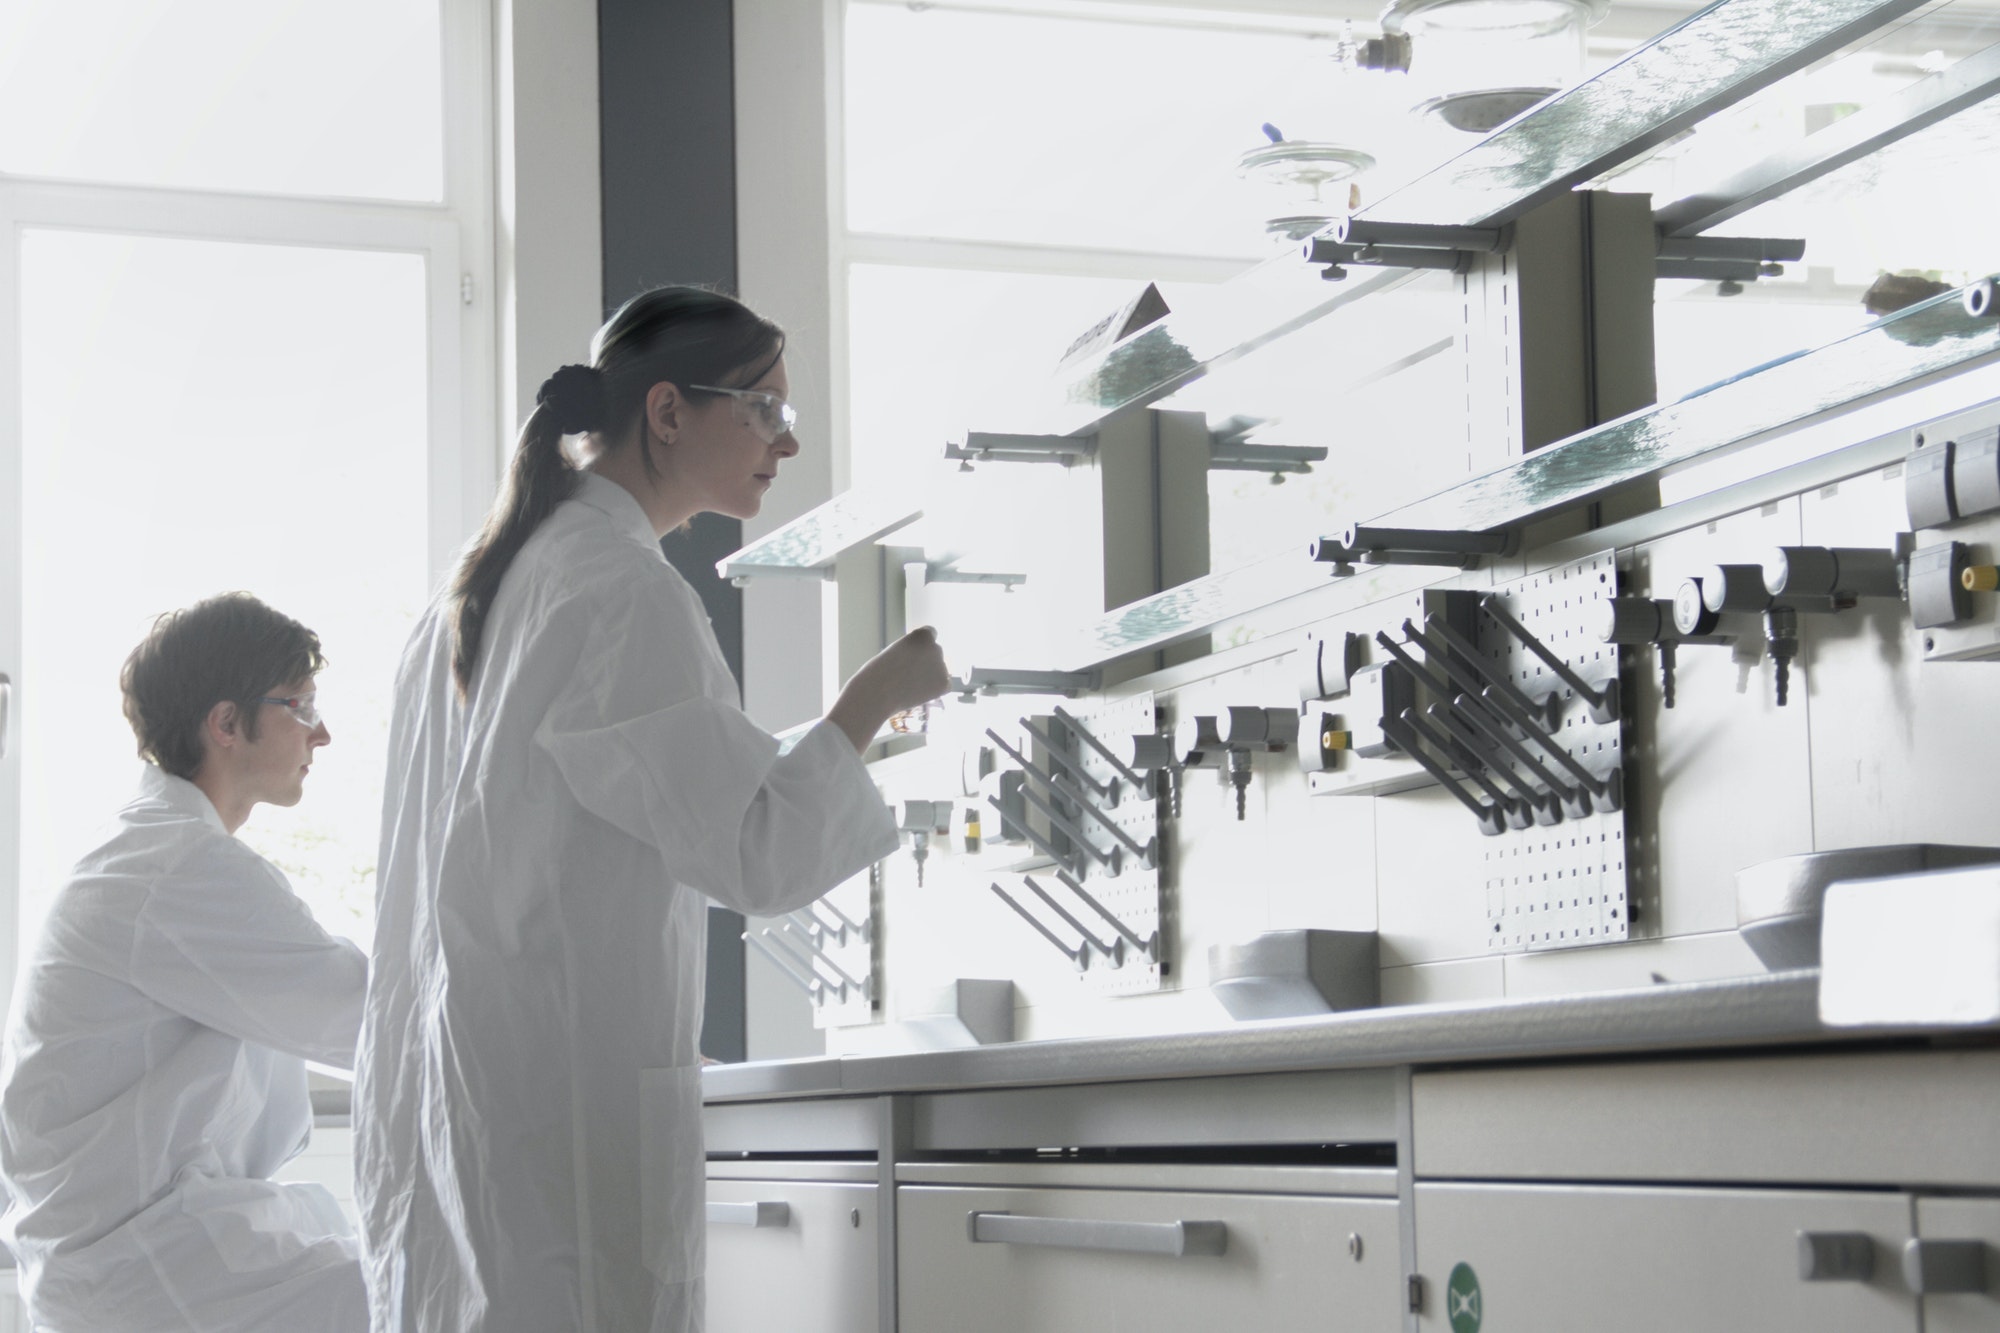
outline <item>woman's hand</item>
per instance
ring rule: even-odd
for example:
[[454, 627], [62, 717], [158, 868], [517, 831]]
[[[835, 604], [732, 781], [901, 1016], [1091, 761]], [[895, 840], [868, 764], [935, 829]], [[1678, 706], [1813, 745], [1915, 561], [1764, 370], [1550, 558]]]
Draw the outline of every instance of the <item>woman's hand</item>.
[[938, 698], [949, 688], [949, 676], [934, 630], [927, 626], [911, 631], [867, 662], [848, 682], [826, 717], [845, 733], [858, 752], [864, 751], [891, 716]]

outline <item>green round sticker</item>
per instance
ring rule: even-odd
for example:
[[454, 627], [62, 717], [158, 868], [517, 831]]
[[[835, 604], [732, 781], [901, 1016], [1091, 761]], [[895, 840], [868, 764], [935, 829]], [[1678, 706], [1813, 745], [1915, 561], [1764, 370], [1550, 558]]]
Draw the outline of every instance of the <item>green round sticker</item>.
[[1460, 1262], [1451, 1270], [1445, 1293], [1446, 1311], [1453, 1333], [1478, 1333], [1483, 1319], [1483, 1304], [1479, 1282], [1475, 1272], [1469, 1264]]

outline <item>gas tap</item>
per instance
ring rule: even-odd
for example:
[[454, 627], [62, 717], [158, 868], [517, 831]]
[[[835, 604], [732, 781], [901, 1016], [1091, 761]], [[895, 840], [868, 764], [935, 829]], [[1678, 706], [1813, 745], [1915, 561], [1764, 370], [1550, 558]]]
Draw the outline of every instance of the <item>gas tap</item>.
[[1252, 775], [1252, 757], [1256, 752], [1279, 752], [1296, 741], [1301, 715], [1294, 709], [1257, 706], [1230, 706], [1219, 716], [1200, 716], [1184, 719], [1176, 729], [1175, 751], [1182, 767], [1215, 767], [1223, 769], [1235, 795], [1236, 817], [1242, 821], [1247, 815], [1247, 791]]
[[949, 834], [954, 801], [907, 800], [902, 803], [902, 810], [898, 825], [899, 831], [910, 835], [912, 859], [915, 867], [917, 884], [923, 886], [925, 864], [930, 854], [929, 843], [932, 837]]

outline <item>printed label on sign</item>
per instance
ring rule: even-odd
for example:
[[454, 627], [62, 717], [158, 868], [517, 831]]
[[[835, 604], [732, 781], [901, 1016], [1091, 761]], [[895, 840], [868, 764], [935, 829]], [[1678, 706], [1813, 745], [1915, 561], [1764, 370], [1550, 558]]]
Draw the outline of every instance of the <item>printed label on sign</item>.
[[1483, 1319], [1483, 1303], [1478, 1278], [1470, 1265], [1462, 1262], [1456, 1265], [1450, 1273], [1445, 1294], [1447, 1313], [1452, 1333], [1478, 1333]]

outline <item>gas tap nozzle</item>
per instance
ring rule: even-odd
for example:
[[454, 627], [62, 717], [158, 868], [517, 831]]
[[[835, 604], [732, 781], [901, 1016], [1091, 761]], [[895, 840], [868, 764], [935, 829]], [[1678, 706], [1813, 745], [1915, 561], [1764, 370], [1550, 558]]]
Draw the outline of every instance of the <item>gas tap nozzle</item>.
[[931, 836], [949, 834], [953, 801], [905, 800], [903, 804], [901, 817], [898, 822], [899, 832], [910, 834], [912, 859], [915, 867], [917, 885], [922, 886], [924, 879], [924, 868], [930, 854], [929, 843]]

